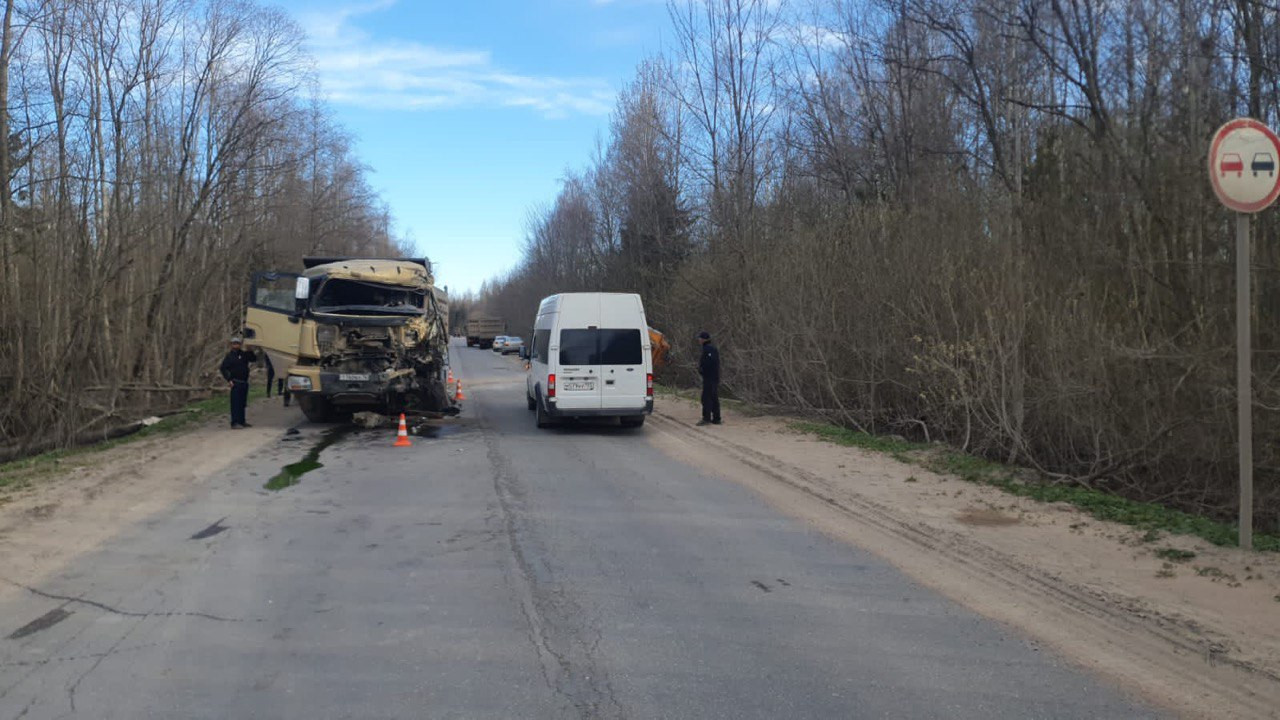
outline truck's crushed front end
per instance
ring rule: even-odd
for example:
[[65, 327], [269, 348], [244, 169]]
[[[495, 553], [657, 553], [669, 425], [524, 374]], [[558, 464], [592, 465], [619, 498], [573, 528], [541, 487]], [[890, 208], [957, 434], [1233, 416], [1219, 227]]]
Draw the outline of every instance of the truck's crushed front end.
[[309, 285], [307, 308], [301, 319], [299, 353], [289, 370], [289, 388], [295, 393], [304, 412], [313, 420], [334, 420], [355, 411], [368, 410], [385, 413], [449, 412], [454, 408], [445, 383], [448, 340], [447, 317], [425, 266], [403, 261], [353, 260], [314, 265], [303, 274]]

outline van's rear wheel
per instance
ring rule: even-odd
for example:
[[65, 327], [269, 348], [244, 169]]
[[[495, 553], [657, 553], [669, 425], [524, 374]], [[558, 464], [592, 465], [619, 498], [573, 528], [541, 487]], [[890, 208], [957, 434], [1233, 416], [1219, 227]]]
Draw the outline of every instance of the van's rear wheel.
[[551, 427], [553, 423], [551, 418], [545, 409], [544, 405], [540, 402], [535, 401], [536, 423], [536, 427], [540, 429], [545, 429]]
[[639, 416], [625, 416], [619, 418], [621, 426], [625, 428], [637, 428], [643, 426], [645, 420], [645, 416], [641, 415]]
[[537, 409], [537, 403], [535, 399], [531, 395], [527, 395], [527, 406], [528, 410], [533, 411]]

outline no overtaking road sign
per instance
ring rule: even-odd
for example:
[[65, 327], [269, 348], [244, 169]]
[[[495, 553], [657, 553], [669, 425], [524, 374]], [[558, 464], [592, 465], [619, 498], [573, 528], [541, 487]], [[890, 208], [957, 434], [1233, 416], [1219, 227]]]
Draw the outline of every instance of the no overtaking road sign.
[[1209, 172], [1213, 188], [1220, 201], [1230, 209], [1244, 213], [1256, 213], [1270, 206], [1280, 194], [1280, 173], [1277, 168], [1280, 158], [1280, 140], [1272, 130], [1259, 121], [1247, 118], [1239, 118], [1226, 123], [1214, 135], [1209, 156]]
[[1247, 551], [1252, 548], [1253, 477], [1252, 436], [1252, 397], [1250, 261], [1251, 257], [1250, 214], [1259, 212], [1270, 206], [1280, 194], [1280, 175], [1277, 171], [1277, 163], [1280, 158], [1280, 140], [1268, 126], [1252, 118], [1238, 118], [1223, 125], [1215, 134], [1210, 147], [1208, 171], [1215, 194], [1225, 206], [1237, 212], [1236, 227], [1236, 258], [1237, 395], [1239, 463], [1239, 546]]

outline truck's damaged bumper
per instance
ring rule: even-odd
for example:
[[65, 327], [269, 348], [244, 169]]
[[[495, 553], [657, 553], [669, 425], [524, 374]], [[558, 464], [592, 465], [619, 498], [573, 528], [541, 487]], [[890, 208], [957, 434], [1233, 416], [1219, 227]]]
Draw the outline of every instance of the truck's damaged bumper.
[[384, 403], [390, 395], [414, 392], [418, 389], [412, 371], [387, 371], [379, 373], [349, 373], [319, 372], [320, 385], [318, 392], [335, 405], [379, 405]]
[[297, 394], [309, 394], [321, 397], [333, 405], [350, 406], [371, 406], [384, 405], [392, 395], [413, 393], [420, 390], [418, 381], [411, 370], [395, 370], [376, 373], [347, 373], [322, 371], [311, 368], [294, 368], [289, 372], [288, 385], [290, 391]]

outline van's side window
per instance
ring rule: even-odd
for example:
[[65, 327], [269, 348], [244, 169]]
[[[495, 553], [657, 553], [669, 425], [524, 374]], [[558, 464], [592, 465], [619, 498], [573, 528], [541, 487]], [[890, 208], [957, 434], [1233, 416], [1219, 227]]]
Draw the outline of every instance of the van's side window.
[[549, 363], [549, 345], [552, 332], [548, 329], [534, 331], [534, 342], [533, 355], [537, 362], [544, 364]]

